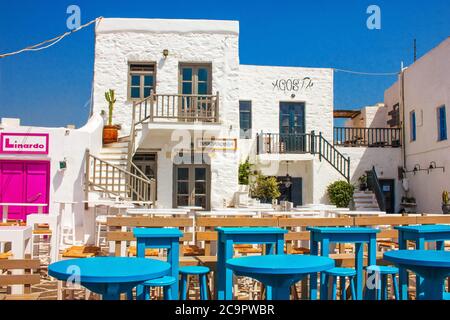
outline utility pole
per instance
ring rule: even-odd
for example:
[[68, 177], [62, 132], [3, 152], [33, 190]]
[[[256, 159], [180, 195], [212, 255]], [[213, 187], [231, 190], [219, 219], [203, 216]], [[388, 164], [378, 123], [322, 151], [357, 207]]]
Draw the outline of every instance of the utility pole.
[[402, 60], [401, 64], [400, 81], [400, 110], [402, 119], [401, 122], [402, 136], [403, 162], [403, 166], [406, 170], [406, 142], [405, 121], [405, 98], [404, 77], [404, 71], [405, 69]]
[[416, 39], [414, 39], [414, 57], [413, 61], [416, 62], [417, 58], [417, 52]]

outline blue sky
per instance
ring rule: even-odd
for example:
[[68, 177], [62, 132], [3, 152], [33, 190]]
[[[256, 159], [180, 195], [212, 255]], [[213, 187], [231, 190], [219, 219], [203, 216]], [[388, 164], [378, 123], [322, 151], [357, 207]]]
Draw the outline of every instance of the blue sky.
[[[24, 1], [0, 0], [0, 53], [13, 51], [60, 34], [66, 31], [66, 8], [73, 3], [80, 7], [82, 24], [98, 16], [111, 17], [231, 19], [240, 21], [240, 63], [245, 64], [292, 66], [330, 67], [372, 72], [398, 72], [402, 59], [407, 66], [413, 59], [413, 38], [417, 39], [419, 57], [437, 45], [450, 35], [450, 2], [446, 0], [389, 0], [357, 0], [335, 1], [330, 0], [254, 1], [233, 0], [181, 1], [176, 0], [164, 1], [137, 0], [117, 1], [92, 0], [88, 1]], [[94, 45], [93, 27], [90, 27], [69, 37], [47, 50], [0, 59], [0, 117], [20, 117], [25, 125], [62, 126], [71, 123], [82, 126], [88, 118], [93, 67]], [[383, 100], [384, 90], [395, 81], [395, 76], [374, 77], [335, 73], [335, 108], [357, 108]], [[371, 3], [381, 7], [381, 30], [369, 30], [366, 26], [366, 9]]]

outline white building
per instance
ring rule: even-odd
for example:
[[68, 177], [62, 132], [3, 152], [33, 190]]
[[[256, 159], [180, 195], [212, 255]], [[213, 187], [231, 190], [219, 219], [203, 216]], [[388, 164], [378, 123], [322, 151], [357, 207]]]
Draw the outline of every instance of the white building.
[[[441, 213], [441, 195], [444, 190], [450, 190], [450, 145], [447, 124], [450, 119], [450, 113], [448, 109], [450, 105], [450, 37], [441, 43], [410, 66], [404, 70], [403, 75], [389, 88], [385, 92], [385, 103], [389, 111], [398, 110], [399, 121], [404, 123], [404, 153], [402, 153], [402, 159], [409, 185], [409, 196], [416, 198], [418, 212], [428, 212]], [[431, 166], [440, 168], [428, 170]]]

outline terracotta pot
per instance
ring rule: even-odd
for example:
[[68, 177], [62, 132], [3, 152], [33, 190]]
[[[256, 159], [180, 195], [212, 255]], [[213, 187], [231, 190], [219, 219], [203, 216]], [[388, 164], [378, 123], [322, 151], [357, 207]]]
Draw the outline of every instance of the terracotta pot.
[[113, 143], [118, 141], [118, 127], [114, 125], [105, 125], [103, 129], [103, 144]]

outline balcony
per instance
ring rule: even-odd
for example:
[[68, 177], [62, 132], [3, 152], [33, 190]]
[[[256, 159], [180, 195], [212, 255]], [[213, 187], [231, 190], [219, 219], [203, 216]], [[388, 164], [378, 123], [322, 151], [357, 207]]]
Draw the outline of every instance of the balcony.
[[133, 111], [135, 124], [146, 122], [181, 122], [183, 123], [194, 122], [219, 123], [219, 93], [212, 95], [197, 95], [175, 94], [160, 94], [152, 93], [149, 97], [133, 104]]
[[401, 147], [401, 128], [363, 128], [341, 127], [334, 127], [334, 146], [353, 147]]
[[257, 136], [257, 154], [281, 154], [292, 153], [296, 154], [303, 153], [311, 153], [311, 134], [290, 134], [268, 133], [258, 133]]

